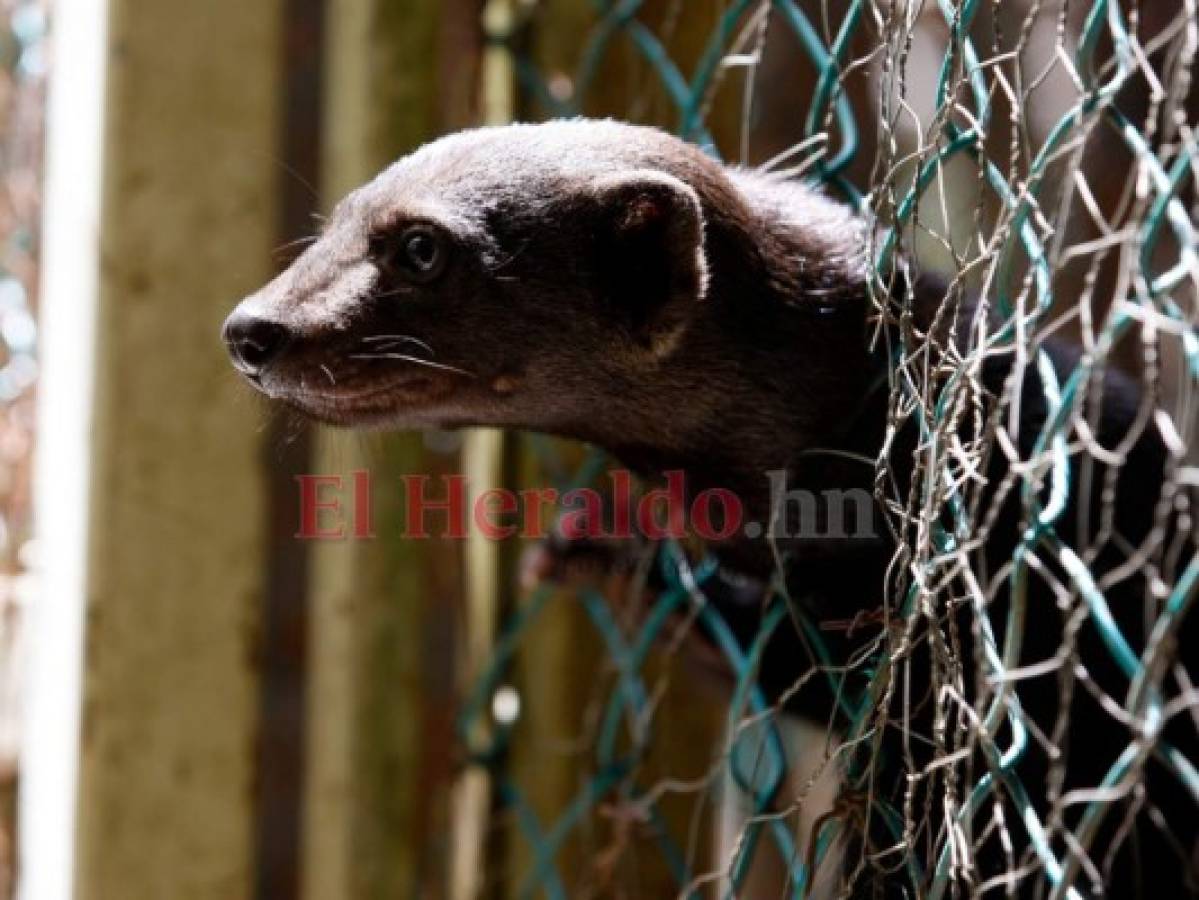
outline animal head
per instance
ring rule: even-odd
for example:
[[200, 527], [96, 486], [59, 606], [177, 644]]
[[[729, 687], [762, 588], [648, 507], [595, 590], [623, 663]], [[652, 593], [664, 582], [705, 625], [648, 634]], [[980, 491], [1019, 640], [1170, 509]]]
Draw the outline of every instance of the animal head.
[[280, 276], [238, 306], [223, 331], [236, 367], [262, 392], [322, 420], [348, 426], [433, 427], [488, 425], [523, 427], [590, 439], [611, 448], [629, 441], [658, 447], [705, 444], [749, 403], [761, 409], [773, 392], [780, 411], [808, 431], [842, 413], [863, 331], [864, 291], [856, 261], [864, 246], [862, 224], [850, 211], [797, 184], [725, 167], [698, 149], [656, 129], [603, 121], [576, 121], [472, 130], [438, 140], [397, 163], [337, 205], [318, 239]]
[[682, 177], [693, 168], [717, 176], [720, 168], [686, 145], [656, 131], [611, 123], [577, 122], [477, 130], [447, 137], [398, 162], [338, 204], [317, 240], [282, 274], [239, 305], [225, 323], [224, 336], [236, 367], [261, 391], [324, 420], [351, 425], [529, 424], [528, 402], [542, 405], [531, 417], [551, 420], [584, 413], [613, 371], [654, 365], [674, 350], [697, 305], [704, 303], [707, 274], [703, 211], [697, 191]]

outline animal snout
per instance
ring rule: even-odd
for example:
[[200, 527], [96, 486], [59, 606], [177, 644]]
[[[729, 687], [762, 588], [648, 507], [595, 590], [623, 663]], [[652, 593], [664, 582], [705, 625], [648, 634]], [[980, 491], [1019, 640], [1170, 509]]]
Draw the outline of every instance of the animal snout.
[[235, 367], [249, 378], [258, 378], [278, 359], [293, 337], [290, 329], [279, 323], [236, 309], [224, 323], [222, 334]]

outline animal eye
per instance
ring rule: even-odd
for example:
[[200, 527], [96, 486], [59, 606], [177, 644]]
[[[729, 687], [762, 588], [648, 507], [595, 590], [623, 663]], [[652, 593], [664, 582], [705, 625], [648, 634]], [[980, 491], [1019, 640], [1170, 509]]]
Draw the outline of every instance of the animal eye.
[[372, 241], [371, 254], [379, 264], [415, 281], [424, 282], [431, 281], [439, 275], [444, 267], [446, 252], [443, 241], [436, 232], [425, 226], [414, 226], [400, 233], [398, 237], [381, 237]]
[[439, 243], [431, 233], [423, 230], [418, 230], [408, 233], [403, 240], [403, 247], [407, 260], [413, 269], [422, 273], [428, 273], [435, 269], [439, 261], [440, 255]]

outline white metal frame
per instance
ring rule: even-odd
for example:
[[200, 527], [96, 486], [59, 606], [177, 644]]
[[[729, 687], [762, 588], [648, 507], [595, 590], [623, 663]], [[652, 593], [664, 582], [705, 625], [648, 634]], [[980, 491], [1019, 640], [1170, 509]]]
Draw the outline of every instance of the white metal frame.
[[27, 628], [28, 660], [20, 767], [18, 896], [23, 900], [71, 900], [73, 881], [83, 638], [87, 585], [88, 530], [95, 326], [98, 298], [100, 248], [99, 244], [107, 21], [107, 0], [57, 0], [52, 9], [52, 52], [47, 119], [43, 235], [40, 367], [34, 494], [37, 587], [31, 600]]

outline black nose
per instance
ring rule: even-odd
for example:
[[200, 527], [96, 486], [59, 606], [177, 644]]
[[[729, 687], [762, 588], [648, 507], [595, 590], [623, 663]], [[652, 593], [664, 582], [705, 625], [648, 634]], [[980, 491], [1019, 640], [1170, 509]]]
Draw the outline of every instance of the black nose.
[[291, 339], [291, 333], [286, 326], [239, 311], [234, 311], [224, 323], [222, 334], [235, 367], [248, 377], [259, 377], [279, 357]]

